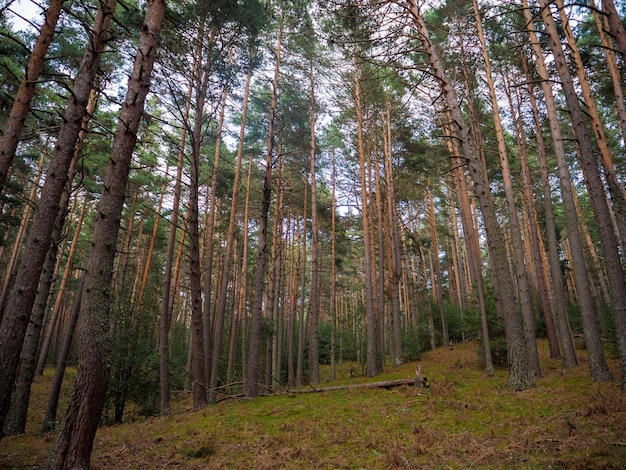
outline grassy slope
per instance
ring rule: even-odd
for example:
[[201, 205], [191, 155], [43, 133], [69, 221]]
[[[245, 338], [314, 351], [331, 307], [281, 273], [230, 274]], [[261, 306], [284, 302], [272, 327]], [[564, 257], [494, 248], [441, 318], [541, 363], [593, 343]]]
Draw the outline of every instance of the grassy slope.
[[[587, 364], [582, 353], [582, 366], [574, 370], [563, 371], [559, 361], [542, 358], [544, 376], [533, 390], [517, 393], [506, 389], [506, 371], [499, 371], [489, 380], [476, 365], [476, 345], [471, 343], [431, 352], [423, 358], [422, 367], [432, 386], [427, 391], [404, 387], [389, 390], [355, 389], [315, 394], [274, 396], [248, 401], [225, 401], [196, 413], [190, 412], [190, 397], [183, 396], [177, 412], [170, 417], [101, 428], [97, 434], [92, 462], [95, 469], [137, 469], [182, 468], [186, 469], [253, 468], [259, 469], [362, 468], [626, 468], [626, 398], [620, 394], [616, 383], [592, 383], [588, 378]], [[26, 435], [9, 437], [0, 441], [0, 468], [43, 468], [53, 437], [37, 434], [41, 419], [38, 404], [45, 404], [45, 390], [51, 377], [44, 377], [36, 383], [33, 416]], [[408, 364], [377, 377], [373, 381], [412, 377], [415, 364]], [[347, 368], [336, 383], [364, 382], [363, 377], [349, 378]], [[611, 361], [612, 369], [617, 376], [617, 361]]]

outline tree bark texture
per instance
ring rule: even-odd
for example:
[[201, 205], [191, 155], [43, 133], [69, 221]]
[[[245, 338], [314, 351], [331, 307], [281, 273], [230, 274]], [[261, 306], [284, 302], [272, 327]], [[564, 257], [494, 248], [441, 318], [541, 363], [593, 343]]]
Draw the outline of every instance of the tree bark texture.
[[0, 193], [2, 193], [7, 179], [9, 170], [14, 158], [27, 115], [30, 109], [30, 105], [36, 89], [37, 81], [43, 69], [45, 59], [55, 31], [65, 0], [51, 0], [45, 15], [44, 23], [40, 29], [38, 38], [31, 54], [19, 87], [0, 142]]
[[281, 50], [283, 31], [282, 22], [279, 30], [275, 52], [275, 64], [271, 102], [269, 112], [269, 121], [264, 178], [259, 221], [259, 227], [257, 261], [255, 276], [255, 287], [251, 322], [250, 343], [248, 354], [246, 379], [244, 384], [246, 396], [255, 398], [259, 393], [258, 387], [259, 377], [259, 361], [263, 307], [263, 298], [265, 282], [265, 275], [267, 260], [267, 234], [273, 182], [273, 165], [276, 111], [278, 96], [278, 85], [281, 61]]
[[455, 133], [463, 155], [466, 158], [475, 193], [479, 201], [485, 227], [493, 272], [496, 309], [503, 320], [507, 344], [507, 352], [509, 367], [509, 386], [516, 390], [524, 390], [534, 385], [533, 372], [529, 367], [526, 344], [515, 300], [516, 296], [513, 290], [513, 282], [507, 261], [505, 241], [498, 222], [493, 197], [490, 191], [481, 160], [472, 146], [467, 128], [464, 122], [463, 114], [455, 92], [442, 66], [440, 59], [429, 38], [427, 27], [415, 1], [408, 0], [409, 8], [432, 67], [433, 73], [439, 82], [451, 116]]
[[[565, 96], [579, 150], [579, 156], [585, 177], [585, 181], [600, 236], [610, 279], [618, 275], [618, 279], [613, 279], [612, 288], [613, 300], [616, 311], [616, 320], [622, 317], [626, 318], [626, 286], [618, 252], [618, 244], [611, 218], [604, 188], [597, 161], [594, 155], [591, 140], [587, 131], [587, 125], [578, 98], [548, 1], [540, 0], [542, 18], [546, 28], [546, 32], [561, 82], [561, 86]], [[612, 377], [603, 353], [596, 318], [592, 315], [583, 315], [582, 318], [592, 378], [597, 381], [610, 380]], [[626, 373], [626, 334], [621, 341], [622, 352], [620, 362], [624, 373]]]
[[150, 0], [139, 40], [138, 48], [114, 138], [110, 157], [106, 169], [103, 190], [98, 206], [91, 251], [87, 262], [83, 295], [79, 317], [79, 355], [78, 374], [74, 391], [63, 426], [55, 444], [48, 468], [53, 469], [85, 469], [90, 467], [90, 458], [94, 439], [108, 386], [110, 371], [109, 359], [110, 355], [109, 314], [112, 272], [121, 217], [133, 152], [137, 138], [137, 133], [150, 83], [162, 21], [165, 15], [166, 3], [162, 0]]
[[0, 330], [0, 370], [6, 371], [6, 380], [0, 381], [0, 430], [3, 426], [18, 366], [22, 345], [37, 292], [37, 288], [50, 244], [51, 236], [58, 215], [61, 208], [62, 195], [67, 183], [69, 170], [91, 91], [98, 71], [101, 55], [105, 48], [108, 37], [108, 32], [116, 4], [116, 0], [108, 0], [98, 11], [91, 34], [91, 38], [85, 50], [66, 110], [38, 205], [36, 209], [27, 239], [23, 259], [29, 262], [22, 263], [18, 271]]

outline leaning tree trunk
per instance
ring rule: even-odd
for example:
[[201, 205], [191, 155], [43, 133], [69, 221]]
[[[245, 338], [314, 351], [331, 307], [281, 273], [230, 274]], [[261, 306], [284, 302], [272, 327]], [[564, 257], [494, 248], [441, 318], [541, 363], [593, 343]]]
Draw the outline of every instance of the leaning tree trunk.
[[89, 468], [93, 442], [106, 395], [110, 373], [109, 309], [112, 273], [123, 206], [133, 152], [137, 138], [137, 133], [150, 83], [162, 21], [165, 15], [166, 3], [162, 0], [150, 0], [139, 39], [138, 50], [128, 84], [128, 89], [122, 107], [105, 176], [102, 194], [98, 206], [91, 251], [86, 267], [86, 275], [79, 319], [79, 336], [78, 347], [79, 355], [78, 374], [74, 391], [63, 426], [55, 444], [48, 468], [53, 469], [76, 468]]
[[593, 1], [591, 3], [593, 9], [593, 13], [598, 33], [600, 37], [607, 62], [607, 66], [610, 74], [615, 96], [615, 103], [618, 113], [621, 132], [624, 145], [626, 145], [626, 100], [624, 96], [624, 92], [621, 85], [622, 81], [618, 67], [615, 52], [608, 32], [608, 19], [597, 10]]
[[[593, 150], [592, 142], [587, 130], [587, 125], [561, 44], [548, 0], [540, 0], [542, 18], [546, 27], [546, 31], [570, 114], [574, 133], [578, 144], [580, 161], [582, 167], [594, 217], [599, 232], [609, 283], [609, 288], [613, 302], [615, 324], [621, 373], [621, 383], [622, 391], [626, 393], [626, 284], [620, 258], [618, 241], [613, 224], [601, 174]], [[611, 375], [605, 363], [600, 363], [596, 366], [604, 371], [603, 378], [609, 379]], [[593, 346], [600, 349], [595, 352], [597, 360], [603, 360], [602, 346], [600, 344]], [[589, 326], [593, 327], [598, 325], [588, 319]]]
[[517, 282], [517, 286], [524, 327], [524, 333], [528, 354], [529, 366], [537, 377], [542, 376], [540, 367], [536, 341], [535, 324], [528, 275], [525, 260], [521, 228], [514, 191], [504, 130], [502, 124], [486, 43], [482, 27], [482, 20], [478, 8], [477, 0], [473, 0], [474, 13], [478, 36], [481, 46], [481, 50], [485, 68], [485, 72], [490, 98], [498, 151], [509, 218], [514, 258], [513, 266]]
[[7, 306], [0, 333], [0, 344], [4, 345], [0, 353], [0, 369], [6, 372], [5, 380], [0, 382], [0, 431], [3, 427], [19, 362], [20, 352], [37, 292], [37, 288], [50, 244], [50, 239], [61, 204], [62, 195], [68, 180], [68, 173], [90, 95], [99, 67], [101, 55], [105, 48], [108, 40], [108, 30], [115, 10], [116, 0], [109, 0], [102, 4], [95, 19], [92, 31], [76, 77], [69, 102], [65, 112], [52, 158], [26, 243], [23, 259], [29, 261], [21, 264]]
[[626, 64], [626, 30], [617, 10], [613, 0], [602, 0], [602, 5], [603, 11], [607, 16], [611, 31], [612, 36], [614, 37], [617, 44], [617, 50], [622, 58], [622, 62]]
[[[56, 225], [52, 237], [53, 241], [50, 248], [44, 268], [44, 272], [27, 332], [21, 354], [20, 368], [10, 414], [11, 418], [8, 427], [7, 434], [20, 434], [25, 432], [25, 428], [30, 398], [31, 385], [36, 374], [37, 354], [40, 341], [42, 326], [47, 308], [49, 303], [48, 298], [54, 280], [58, 274], [56, 270], [58, 249], [63, 237], [63, 224], [65, 217], [65, 206], [58, 214]], [[59, 287], [59, 296], [66, 287], [83, 222], [87, 210], [88, 202], [85, 200], [74, 229], [74, 233], [67, 256], [66, 266]], [[69, 199], [69, 187], [68, 192], [63, 197]]]
[[48, 50], [53, 38], [56, 26], [65, 0], [51, 0], [36, 43], [31, 54], [5, 126], [0, 144], [0, 193], [2, 193], [7, 179], [9, 170], [15, 156], [20, 137], [25, 125], [25, 121], [30, 108], [31, 101], [35, 92], [39, 77], [42, 72]]
[[463, 154], [467, 161], [475, 192], [479, 202], [486, 230], [488, 247], [491, 254], [491, 265], [493, 270], [496, 308], [503, 320], [507, 344], [507, 352], [509, 367], [509, 386], [516, 390], [524, 390], [534, 385], [533, 372], [529, 366], [525, 339], [514, 299], [513, 281], [507, 262], [506, 244], [498, 222], [495, 205], [481, 160], [472, 145], [458, 99], [429, 37], [426, 25], [415, 0], [408, 0], [408, 4], [420, 36], [420, 40], [425, 49], [435, 76], [440, 84], [444, 98], [448, 106], [457, 139]]
[[562, 0], [555, 0], [569, 49], [569, 56], [573, 59], [578, 79], [578, 84], [581, 90], [586, 106], [585, 113], [589, 118], [599, 153], [604, 175], [611, 199], [615, 223], [620, 236], [619, 242], [622, 246], [622, 250], [626, 249], [626, 199], [623, 189], [617, 179], [615, 167], [607, 139], [594, 96], [576, 40], [569, 24], [569, 20], [565, 11]]

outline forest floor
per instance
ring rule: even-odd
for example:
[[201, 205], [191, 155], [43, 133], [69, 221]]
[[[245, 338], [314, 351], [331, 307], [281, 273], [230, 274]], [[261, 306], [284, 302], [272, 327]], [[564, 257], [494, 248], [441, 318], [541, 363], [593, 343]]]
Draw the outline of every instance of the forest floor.
[[[93, 469], [354, 469], [559, 468], [567, 469], [626, 468], [626, 397], [619, 392], [617, 382], [597, 383], [589, 381], [586, 354], [580, 350], [581, 366], [565, 371], [559, 361], [547, 358], [547, 343], [540, 343], [543, 374], [534, 388], [521, 393], [507, 389], [507, 370], [499, 370], [489, 379], [477, 366], [477, 344], [470, 343], [439, 349], [424, 355], [420, 364], [430, 384], [429, 390], [406, 386], [389, 389], [349, 389], [320, 393], [275, 395], [252, 400], [226, 400], [195, 413], [191, 412], [191, 396], [178, 394], [175, 412], [168, 418], [150, 418], [115, 426], [102, 426], [96, 436], [92, 461]], [[51, 373], [47, 373], [35, 383], [32, 410], [26, 434], [0, 440], [0, 468], [38, 469], [44, 466], [55, 436], [39, 433]], [[415, 362], [388, 370], [377, 378], [352, 377], [354, 369], [345, 364], [338, 370], [337, 381], [321, 385], [334, 385], [414, 377]], [[615, 377], [619, 377], [617, 359], [609, 358], [610, 366]]]

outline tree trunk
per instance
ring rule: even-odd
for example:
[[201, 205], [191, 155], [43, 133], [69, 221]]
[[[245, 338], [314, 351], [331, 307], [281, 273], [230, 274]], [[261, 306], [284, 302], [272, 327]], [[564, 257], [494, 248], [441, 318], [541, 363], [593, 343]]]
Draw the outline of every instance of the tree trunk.
[[436, 290], [437, 302], [440, 316], [442, 331], [442, 345], [446, 347], [449, 343], [449, 337], [444, 305], [443, 292], [443, 286], [441, 278], [441, 270], [439, 260], [439, 245], [437, 233], [437, 229], [435, 209], [431, 187], [426, 187], [426, 193], [427, 207], [426, 211], [428, 215], [431, 241], [432, 246], [431, 251], [431, 257], [433, 264], [435, 279], [433, 286]]
[[366, 318], [366, 373], [367, 377], [374, 377], [380, 373], [378, 343], [377, 321], [375, 312], [373, 286], [374, 280], [372, 276], [372, 246], [367, 186], [364, 140], [363, 133], [363, 117], [361, 82], [358, 60], [355, 53], [354, 60], [354, 92], [357, 126], [358, 152], [360, 165], [361, 197], [361, 213], [363, 229], [363, 243], [364, 253], [363, 268], [365, 276]]
[[[533, 201], [533, 196], [531, 172], [528, 160], [528, 152], [521, 110], [519, 95], [517, 101], [517, 106], [513, 106], [509, 85], [507, 82], [507, 96], [509, 100], [519, 150], [519, 154], [522, 176], [522, 198], [524, 209], [527, 215], [530, 247], [534, 268], [537, 290], [540, 298], [543, 316], [545, 324], [551, 359], [557, 359], [561, 357], [553, 319], [552, 303], [549, 295], [547, 277], [543, 268], [542, 255], [538, 225], [537, 213]], [[507, 81], [504, 75], [505, 82]]]
[[120, 221], [133, 152], [137, 138], [137, 133], [150, 83], [153, 65], [156, 54], [160, 29], [165, 14], [166, 4], [160, 0], [150, 0], [138, 45], [138, 51], [128, 83], [128, 90], [121, 109], [118, 125], [112, 145], [111, 156], [107, 165], [102, 195], [99, 202], [90, 256], [87, 262], [87, 269], [79, 319], [79, 363], [74, 395], [69, 405], [65, 421], [55, 444], [48, 468], [53, 469], [74, 468], [89, 468], [93, 442], [106, 395], [110, 373], [109, 359], [110, 349], [108, 330], [111, 281]]
[[331, 330], [331, 342], [330, 346], [331, 364], [331, 382], [334, 382], [336, 374], [336, 351], [335, 340], [338, 323], [337, 300], [337, 281], [336, 234], [336, 159], [333, 151], [332, 162], [332, 180], [331, 203], [331, 262], [330, 309], [330, 314], [332, 323]]
[[[7, 434], [20, 434], [25, 432], [25, 428], [30, 397], [31, 385], [36, 374], [37, 356], [43, 321], [48, 305], [48, 299], [50, 290], [57, 273], [56, 264], [59, 245], [63, 238], [62, 232], [65, 215], [65, 210], [61, 210], [57, 218], [56, 225], [52, 236], [53, 240], [47, 259], [30, 323], [26, 335], [21, 355], [20, 369], [15, 391], [15, 395], [11, 409], [11, 418]], [[87, 207], [87, 202], [84, 203], [74, 230], [74, 234], [67, 257], [66, 265], [59, 288], [59, 296], [67, 286], [68, 279]], [[69, 192], [63, 196], [69, 199]], [[48, 278], [45, 282], [42, 278]]]
[[[212, 316], [213, 302], [213, 268], [216, 215], [216, 210], [218, 203], [216, 194], [217, 190], [221, 155], [222, 136], [228, 91], [229, 86], [225, 85], [222, 91], [219, 116], [217, 124], [214, 157], [208, 201], [209, 212], [207, 218], [205, 230], [205, 257], [203, 294], [204, 294], [203, 304], [204, 362], [206, 382], [208, 385], [211, 380], [212, 359], [210, 355], [213, 350], [212, 342], [216, 340], [217, 332], [213, 331], [214, 323]], [[213, 37], [217, 28], [212, 28], [210, 46], [214, 43]], [[230, 66], [232, 62], [232, 49], [228, 61]], [[215, 289], [221, 284], [216, 278]]]
[[271, 263], [267, 298], [268, 312], [267, 316], [272, 325], [271, 334], [267, 339], [268, 343], [268, 354], [266, 358], [266, 370], [268, 371], [266, 385], [271, 388], [280, 385], [280, 347], [282, 327], [282, 319], [279, 313], [279, 300], [281, 296], [283, 253], [283, 230], [284, 190], [282, 177], [283, 167], [283, 161], [282, 156], [283, 152], [281, 143], [278, 150], [278, 169], [276, 181], [276, 201], [275, 205], [272, 238]]
[[249, 205], [251, 189], [251, 182], [253, 162], [253, 154], [251, 153], [248, 165], [248, 170], [246, 186], [246, 193], [244, 209], [244, 215], [242, 224], [243, 230], [243, 239], [242, 244], [243, 248], [241, 269], [240, 270], [242, 281], [240, 284], [240, 288], [239, 316], [241, 320], [242, 341], [241, 346], [241, 364], [242, 376], [244, 380], [247, 375], [248, 365], [248, 351], [247, 347], [248, 343], [247, 326], [247, 306], [248, 284], [248, 260], [249, 238], [248, 222], [249, 218]]
[[622, 63], [626, 64], [626, 30], [613, 1], [614, 0], [602, 0], [603, 13], [607, 16], [609, 25], [610, 25], [612, 36], [614, 37], [617, 44], [617, 50], [620, 54], [622, 58]]
[[24, 242], [28, 228], [30, 224], [34, 206], [36, 203], [36, 199], [43, 170], [45, 158], [42, 152], [38, 165], [38, 169], [28, 196], [27, 202], [21, 215], [21, 219], [17, 233], [13, 242], [9, 257], [6, 264], [4, 278], [0, 295], [0, 323], [1, 323], [10, 292], [16, 273], [16, 268], [18, 264], [19, 255]]
[[402, 266], [398, 233], [397, 229], [398, 221], [395, 200], [395, 191], [393, 171], [393, 159], [391, 125], [391, 107], [389, 102], [387, 102], [386, 117], [386, 130], [384, 134], [386, 142], [384, 154], [385, 156], [385, 179], [387, 190], [386, 196], [387, 200], [388, 237], [391, 250], [391, 271], [390, 275], [391, 281], [391, 305], [389, 318], [390, 328], [389, 336], [390, 342], [390, 356], [392, 365], [398, 367], [403, 363], [402, 352], [402, 341], [400, 310], [400, 283], [402, 276]]
[[[232, 192], [230, 215], [223, 271], [217, 304], [215, 323], [215, 330], [213, 342], [211, 368], [208, 399], [209, 403], [215, 403], [220, 359], [222, 350], [222, 341], [225, 318], [228, 289], [235, 239], [235, 233], [238, 205], [239, 189], [241, 177], [241, 169], [243, 157], [245, 130], [252, 72], [252, 66], [249, 65], [243, 101], [243, 105], [236, 160], [235, 173]], [[250, 57], [252, 60], [253, 52], [251, 47]], [[237, 317], [233, 316], [233, 321]]]
[[0, 193], [2, 193], [7, 179], [9, 170], [15, 156], [20, 137], [25, 125], [25, 121], [30, 108], [31, 101], [35, 93], [37, 83], [44, 66], [47, 53], [52, 40], [59, 17], [65, 0], [51, 0], [46, 11], [44, 22], [40, 30], [39, 35], [25, 69], [25, 73], [21, 81], [0, 141]]
[[256, 397], [259, 393], [258, 387], [259, 377], [259, 356], [260, 352], [263, 300], [265, 280], [265, 274], [267, 259], [267, 240], [268, 222], [273, 182], [273, 163], [276, 111], [278, 95], [278, 85], [281, 61], [281, 51], [283, 32], [282, 18], [275, 50], [275, 67], [272, 88], [272, 94], [269, 112], [269, 122], [263, 190], [261, 201], [261, 210], [259, 220], [259, 230], [257, 264], [255, 276], [255, 287], [254, 300], [252, 312], [250, 346], [248, 353], [247, 370], [245, 384], [245, 393], [247, 397]]
[[[203, 139], [203, 115], [207, 91], [210, 77], [208, 68], [198, 67], [195, 79], [195, 99], [194, 124], [191, 133], [191, 140], [192, 152], [190, 166], [190, 183], [188, 209], [189, 261], [189, 275], [191, 306], [191, 321], [193, 332], [191, 346], [191, 367], [193, 406], [194, 411], [199, 410], [207, 404], [207, 381], [205, 365], [205, 339], [204, 335], [205, 325], [203, 314], [200, 250], [199, 221], [200, 152]], [[204, 28], [201, 27], [197, 39], [200, 45], [204, 39], [203, 34]]]
[[316, 158], [315, 131], [315, 125], [316, 119], [315, 110], [316, 106], [315, 91], [315, 84], [313, 72], [313, 64], [311, 59], [309, 64], [310, 96], [310, 162], [311, 194], [311, 275], [309, 301], [309, 351], [308, 356], [309, 364], [309, 384], [316, 385], [320, 383], [319, 359], [319, 333], [318, 329], [319, 317], [319, 296], [318, 292], [319, 262], [318, 258], [319, 248], [318, 233], [319, 227], [318, 218], [317, 195]]
[[307, 249], [307, 237], [308, 197], [308, 185], [304, 180], [304, 199], [302, 221], [302, 230], [298, 232], [300, 236], [297, 245], [299, 246], [298, 255], [298, 261], [300, 280], [300, 287], [299, 285], [300, 294], [298, 332], [298, 344], [296, 368], [296, 386], [301, 386], [303, 382], [304, 351], [305, 347], [306, 329], [305, 317], [306, 279]]
[[[540, 0], [542, 18], [546, 28], [545, 32], [548, 38], [569, 110], [573, 128], [579, 148], [579, 154], [592, 207], [600, 235], [610, 278], [618, 276], [612, 286], [616, 312], [620, 317], [626, 314], [626, 287], [620, 262], [615, 234], [597, 161], [594, 156], [590, 138], [587, 132], [586, 124], [569, 70], [549, 4], [547, 0]], [[602, 350], [597, 323], [591, 306], [582, 313], [582, 317], [592, 379], [597, 381], [610, 380], [612, 376], [609, 370]], [[626, 349], [625, 349], [622, 363], [625, 380], [622, 385], [626, 386]], [[626, 347], [626, 333], [621, 343]]]
[[478, 35], [481, 45], [481, 49], [489, 91], [499, 156], [510, 226], [514, 257], [514, 271], [517, 279], [517, 283], [524, 328], [524, 334], [528, 351], [529, 366], [534, 374], [539, 377], [542, 375], [540, 367], [536, 341], [535, 325], [527, 268], [526, 268], [521, 228], [518, 214], [509, 162], [508, 152], [506, 147], [504, 131], [499, 110], [487, 47], [482, 27], [482, 20], [478, 8], [477, 0], [473, 0], [474, 11]]
[[420, 36], [420, 40], [427, 53], [435, 76], [439, 82], [451, 116], [456, 136], [463, 154], [467, 161], [474, 186], [474, 191], [479, 201], [486, 231], [488, 247], [491, 254], [491, 264], [493, 271], [496, 309], [504, 321], [504, 326], [507, 342], [507, 352], [509, 367], [509, 386], [516, 390], [524, 390], [534, 385], [533, 372], [529, 366], [526, 345], [516, 306], [512, 280], [507, 261], [506, 247], [503, 235], [500, 229], [493, 199], [481, 160], [471, 144], [468, 131], [464, 121], [463, 114], [455, 92], [443, 68], [437, 53], [429, 38], [427, 28], [414, 0], [408, 0], [408, 4]]
[[[160, 416], [168, 416], [171, 412], [170, 368], [169, 347], [169, 335], [172, 312], [172, 301], [171, 297], [173, 276], [174, 255], [177, 235], [182, 185], [182, 173], [185, 156], [184, 150], [187, 134], [187, 128], [183, 126], [180, 134], [176, 173], [172, 206], [172, 210], [166, 255], [166, 261], [163, 282], [161, 308], [159, 322], [159, 363], [160, 409]], [[189, 116], [193, 87], [189, 86], [183, 117], [183, 121], [187, 121]]]
[[289, 244], [295, 247], [291, 252], [289, 260], [288, 302], [289, 316], [287, 332], [287, 387], [291, 388], [295, 387], [296, 379], [295, 369], [296, 349], [296, 333], [299, 277], [300, 263], [299, 251], [300, 241], [299, 219], [296, 217], [292, 217], [289, 224]]
[[[471, 203], [469, 198], [466, 177], [461, 163], [461, 159], [458, 157], [452, 160], [453, 172], [463, 231], [466, 246], [469, 269], [469, 277], [475, 291], [476, 300], [481, 317], [481, 333], [483, 341], [483, 346], [485, 358], [485, 371], [488, 376], [492, 376], [494, 372], [494, 366], [491, 352], [490, 339], [487, 311], [483, 278], [482, 273], [482, 258], [475, 223], [472, 214]], [[452, 155], [458, 154], [455, 143], [449, 138]]]
[[[568, 239], [571, 246], [575, 247], [572, 261], [582, 315], [595, 315], [588, 282], [577, 215], [573, 197], [572, 183], [567, 161], [553, 94], [538, 38], [532, 26], [528, 30], [535, 57], [537, 70], [544, 95], [558, 171], [563, 206], [567, 222]], [[565, 367], [572, 367], [578, 364], [567, 314], [563, 275], [561, 270], [554, 215], [552, 208], [552, 196], [545, 145], [543, 140], [535, 94], [529, 82], [529, 95], [534, 118], [541, 165], [544, 199], [544, 205], [551, 271], [555, 300], [558, 327], [563, 355], [563, 363]], [[530, 26], [534, 23], [526, 0], [522, 3], [525, 19]]]
[[626, 200], [624, 192], [617, 179], [615, 168], [604, 129], [603, 123], [596, 105], [594, 97], [577, 44], [564, 8], [562, 0], [556, 0], [555, 3], [557, 7], [569, 49], [569, 56], [573, 58], [580, 88], [586, 105], [585, 113], [589, 118], [595, 139], [600, 155], [605, 178], [613, 205], [614, 217], [610, 219], [616, 221], [616, 227], [621, 237], [618, 241], [622, 247], [622, 250], [626, 249]]
[[82, 274], [80, 286], [76, 294], [66, 329], [54, 376], [50, 388], [46, 410], [42, 428], [44, 432], [53, 431], [56, 427], [56, 418], [62, 383], [68, 359], [71, 351], [75, 330], [77, 324], [80, 311], [85, 276]]
[[626, 145], [626, 101], [621, 85], [622, 81], [618, 67], [613, 45], [607, 32], [609, 29], [607, 16], [603, 15], [596, 9], [594, 0], [591, 3], [597, 30], [600, 37], [607, 62], [607, 66], [611, 77], [619, 120], [620, 127], [624, 144]]
[[75, 79], [71, 97], [65, 112], [52, 158], [26, 243], [23, 259], [29, 261], [20, 265], [7, 307], [0, 333], [0, 344], [4, 345], [0, 353], [0, 369], [6, 372], [5, 380], [0, 383], [0, 431], [3, 427], [19, 362], [20, 352], [37, 292], [37, 288], [50, 244], [50, 239], [61, 204], [62, 195], [67, 183], [69, 170], [91, 91], [98, 71], [101, 55], [105, 48], [108, 38], [108, 30], [115, 8], [116, 0], [110, 0], [102, 4], [95, 19], [92, 32]]

